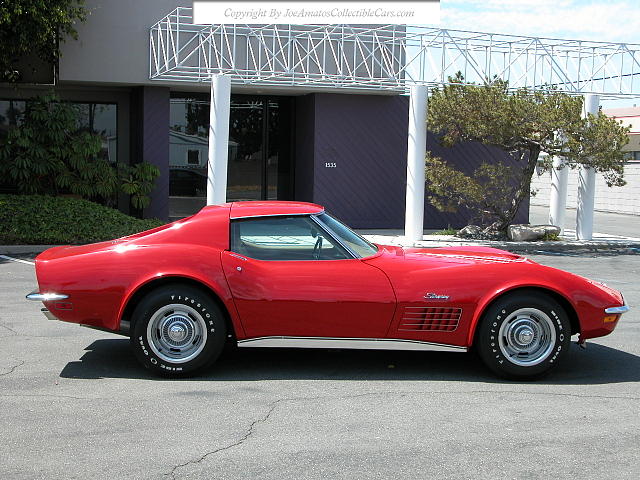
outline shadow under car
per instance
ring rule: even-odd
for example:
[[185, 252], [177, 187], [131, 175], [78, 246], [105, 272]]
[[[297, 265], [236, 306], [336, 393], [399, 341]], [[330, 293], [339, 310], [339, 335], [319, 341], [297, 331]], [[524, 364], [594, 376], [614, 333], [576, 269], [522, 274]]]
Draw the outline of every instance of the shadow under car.
[[[315, 349], [243, 348], [226, 351], [214, 365], [191, 378], [203, 381], [311, 380], [362, 380], [453, 381], [509, 383], [519, 383], [498, 378], [486, 369], [473, 353], [466, 354], [458, 353], [361, 350]], [[563, 362], [547, 376], [540, 379], [535, 383], [566, 385], [602, 384], [640, 381], [640, 357], [617, 349], [589, 342], [588, 350], [584, 351], [574, 344]], [[123, 378], [174, 381], [156, 376], [139, 365], [130, 348], [128, 338], [99, 339], [88, 346], [80, 359], [68, 363], [59, 375], [64, 378], [98, 379], [103, 378]]]

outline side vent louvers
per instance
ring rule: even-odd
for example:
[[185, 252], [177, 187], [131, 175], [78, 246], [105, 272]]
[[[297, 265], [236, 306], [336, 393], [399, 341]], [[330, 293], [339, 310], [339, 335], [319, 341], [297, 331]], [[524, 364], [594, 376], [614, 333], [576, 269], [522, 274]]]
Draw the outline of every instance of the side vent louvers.
[[405, 307], [400, 325], [398, 330], [405, 331], [437, 331], [450, 332], [457, 329], [462, 313], [462, 308], [450, 307]]

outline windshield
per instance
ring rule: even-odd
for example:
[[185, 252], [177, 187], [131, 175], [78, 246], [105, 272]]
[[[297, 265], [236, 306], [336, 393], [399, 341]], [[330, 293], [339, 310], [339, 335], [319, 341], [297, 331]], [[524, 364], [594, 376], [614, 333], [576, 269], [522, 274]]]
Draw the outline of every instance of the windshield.
[[377, 247], [353, 231], [341, 222], [325, 213], [322, 214], [315, 216], [319, 221], [335, 234], [338, 240], [344, 245], [356, 254], [360, 258], [373, 255], [379, 251]]

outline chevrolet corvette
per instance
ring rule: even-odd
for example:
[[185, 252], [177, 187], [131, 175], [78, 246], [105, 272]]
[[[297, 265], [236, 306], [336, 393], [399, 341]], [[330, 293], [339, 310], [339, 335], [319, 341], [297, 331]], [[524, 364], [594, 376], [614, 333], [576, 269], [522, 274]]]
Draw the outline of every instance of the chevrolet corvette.
[[324, 211], [324, 207], [310, 203], [266, 201], [262, 202], [238, 202], [206, 207], [191, 217], [124, 238], [82, 246], [62, 246], [46, 250], [35, 259], [38, 289], [26, 297], [43, 303], [46, 317], [128, 336], [136, 358], [155, 373], [183, 377], [212, 365], [229, 341], [243, 347], [343, 348], [467, 352], [473, 348], [491, 371], [508, 378], [531, 379], [547, 373], [565, 357], [573, 335], [581, 342], [611, 333], [627, 308], [621, 293], [600, 283], [537, 263], [522, 256], [487, 247], [409, 248], [372, 244]]

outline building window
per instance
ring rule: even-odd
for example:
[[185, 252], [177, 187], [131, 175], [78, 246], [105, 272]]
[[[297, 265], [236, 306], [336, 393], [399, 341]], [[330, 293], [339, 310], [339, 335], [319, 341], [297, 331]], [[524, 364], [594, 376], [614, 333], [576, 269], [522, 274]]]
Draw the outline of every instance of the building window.
[[625, 152], [625, 153], [624, 157], [627, 162], [640, 162], [640, 151], [628, 151], [630, 152]]
[[[77, 127], [79, 132], [89, 132], [100, 136], [102, 148], [97, 156], [108, 161], [114, 168], [117, 163], [117, 104], [97, 103], [70, 102], [76, 111]], [[21, 117], [29, 107], [29, 100], [0, 100], [0, 138], [4, 137], [10, 128], [20, 127]], [[0, 184], [0, 191], [13, 193], [17, 192], [16, 186], [2, 180]], [[107, 201], [115, 201], [114, 198]]]
[[16, 126], [18, 124], [20, 115], [25, 111], [25, 101], [19, 100], [0, 100], [0, 139], [4, 136], [9, 128]]
[[199, 165], [200, 163], [200, 151], [198, 150], [191, 149], [187, 150], [187, 163], [190, 165]]
[[[291, 155], [293, 98], [281, 97], [246, 95], [231, 95], [228, 147], [227, 201], [273, 199], [289, 199], [292, 194], [293, 173]], [[173, 93], [170, 102], [170, 154], [169, 209], [171, 218], [181, 218], [192, 214], [204, 206], [206, 201], [209, 119], [209, 96], [193, 93]]]
[[102, 140], [102, 148], [98, 155], [101, 158], [106, 160], [114, 166], [117, 164], [117, 105], [113, 104], [99, 103], [82, 103], [72, 102], [77, 112], [77, 117], [78, 127], [80, 131], [86, 131], [100, 136]]
[[[99, 135], [102, 139], [102, 149], [98, 156], [108, 161], [114, 166], [117, 162], [117, 104], [71, 102], [76, 112], [78, 131], [85, 131]], [[29, 106], [29, 100], [0, 100], [0, 137], [4, 136], [9, 128], [19, 125], [21, 116]]]

